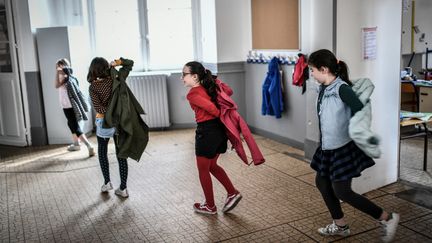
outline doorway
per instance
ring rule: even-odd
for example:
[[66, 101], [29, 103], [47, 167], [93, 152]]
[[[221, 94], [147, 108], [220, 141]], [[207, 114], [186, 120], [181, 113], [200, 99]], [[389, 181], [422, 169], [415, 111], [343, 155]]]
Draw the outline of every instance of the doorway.
[[17, 55], [17, 47], [15, 39], [14, 26], [13, 22], [11, 0], [0, 0], [0, 144], [4, 145], [21, 146], [27, 146], [29, 139], [26, 130], [23, 102], [22, 87], [20, 80], [19, 69]]

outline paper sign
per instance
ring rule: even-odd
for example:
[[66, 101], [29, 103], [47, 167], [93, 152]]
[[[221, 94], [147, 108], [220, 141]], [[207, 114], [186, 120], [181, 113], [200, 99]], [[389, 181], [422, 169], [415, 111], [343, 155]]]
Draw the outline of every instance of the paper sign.
[[362, 52], [363, 60], [372, 60], [376, 59], [377, 51], [377, 27], [370, 27], [368, 28], [362, 28], [363, 48]]

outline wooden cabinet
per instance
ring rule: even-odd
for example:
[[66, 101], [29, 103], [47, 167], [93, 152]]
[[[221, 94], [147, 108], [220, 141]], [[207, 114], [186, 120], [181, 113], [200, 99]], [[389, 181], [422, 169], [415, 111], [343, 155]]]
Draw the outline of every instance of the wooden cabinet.
[[419, 87], [419, 112], [432, 112], [432, 86], [430, 87]]

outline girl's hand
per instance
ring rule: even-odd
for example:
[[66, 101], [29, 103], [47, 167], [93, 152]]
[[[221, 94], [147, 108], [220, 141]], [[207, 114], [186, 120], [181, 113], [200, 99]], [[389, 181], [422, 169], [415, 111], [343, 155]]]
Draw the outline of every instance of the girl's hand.
[[117, 64], [115, 60], [114, 60], [110, 62], [110, 66], [113, 67], [117, 66]]

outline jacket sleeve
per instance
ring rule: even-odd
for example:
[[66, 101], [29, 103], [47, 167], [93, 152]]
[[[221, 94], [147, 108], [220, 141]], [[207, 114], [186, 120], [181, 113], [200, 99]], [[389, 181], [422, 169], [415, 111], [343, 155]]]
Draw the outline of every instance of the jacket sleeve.
[[221, 86], [221, 90], [223, 90], [228, 96], [232, 96], [233, 92], [233, 91], [230, 86], [225, 83], [221, 82], [220, 85]]
[[121, 64], [119, 65], [123, 66], [119, 69], [118, 74], [117, 74], [120, 80], [121, 81], [125, 81], [129, 74], [132, 69], [134, 63], [133, 60], [122, 58], [120, 58]]
[[219, 110], [213, 102], [211, 102], [211, 100], [205, 98], [198, 94], [199, 93], [192, 92], [187, 95], [187, 99], [189, 100], [190, 104], [198, 107], [204, 110], [210, 114], [216, 117], [218, 117], [220, 116], [220, 112]]

